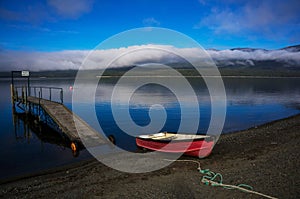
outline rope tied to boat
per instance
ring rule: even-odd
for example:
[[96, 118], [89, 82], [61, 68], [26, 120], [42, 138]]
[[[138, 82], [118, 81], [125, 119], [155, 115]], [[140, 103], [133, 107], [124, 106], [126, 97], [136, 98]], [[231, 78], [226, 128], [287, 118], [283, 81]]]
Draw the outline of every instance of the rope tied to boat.
[[191, 162], [199, 164], [197, 170], [202, 174], [203, 174], [201, 181], [204, 184], [208, 186], [213, 186], [218, 187], [216, 186], [222, 187], [226, 189], [236, 189], [241, 191], [258, 195], [262, 196], [266, 198], [274, 199], [278, 199], [277, 198], [258, 192], [253, 190], [253, 189], [254, 188], [249, 185], [245, 184], [234, 185], [224, 184], [223, 182], [223, 178], [222, 174], [213, 172], [208, 169], [201, 169], [201, 165], [199, 161], [191, 160], [175, 160], [163, 159], [167, 161], [186, 162]]

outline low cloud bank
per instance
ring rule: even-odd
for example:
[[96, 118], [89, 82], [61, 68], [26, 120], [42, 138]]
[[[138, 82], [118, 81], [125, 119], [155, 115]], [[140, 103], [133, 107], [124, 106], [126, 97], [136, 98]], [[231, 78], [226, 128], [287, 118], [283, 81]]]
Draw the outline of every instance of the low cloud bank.
[[[196, 60], [207, 56], [202, 49], [196, 48], [177, 48], [172, 46], [154, 45], [148, 44], [150, 45], [132, 46], [124, 48], [101, 50], [97, 50], [93, 52], [93, 58], [89, 60], [92, 63], [86, 69], [91, 69], [95, 68], [99, 69], [110, 65], [110, 67], [121, 67], [152, 62], [161, 63], [172, 63], [181, 61], [179, 57], [169, 52], [176, 52], [180, 55]], [[52, 52], [26, 52], [22, 51], [0, 50], [0, 71], [21, 70], [25, 69], [34, 71], [47, 70], [60, 70], [79, 69], [81, 65], [90, 51], [86, 50], [71, 50]], [[217, 50], [208, 50], [206, 51], [217, 64], [222, 62], [228, 65], [235, 65], [235, 64], [251, 66], [255, 65], [255, 61], [269, 61], [282, 62], [284, 67], [292, 65], [300, 68], [300, 48], [295, 47], [279, 50], [249, 49]], [[119, 57], [118, 60], [114, 58]]]
[[75, 51], [70, 51], [48, 52], [34, 52], [12, 51], [0, 51], [0, 71], [21, 70], [31, 70], [35, 71], [46, 70], [57, 70], [78, 69], [82, 62], [85, 56], [87, 55], [88, 51]]
[[282, 62], [283, 66], [299, 66], [300, 69], [300, 49], [297, 51], [293, 51], [288, 49], [286, 50], [270, 50], [270, 51], [262, 49], [237, 49], [235, 50], [224, 50], [220, 51], [212, 50], [208, 50], [208, 52], [212, 58], [214, 60], [218, 63], [222, 63], [226, 65], [237, 65], [235, 64], [241, 65], [254, 66], [256, 61], [267, 61]]

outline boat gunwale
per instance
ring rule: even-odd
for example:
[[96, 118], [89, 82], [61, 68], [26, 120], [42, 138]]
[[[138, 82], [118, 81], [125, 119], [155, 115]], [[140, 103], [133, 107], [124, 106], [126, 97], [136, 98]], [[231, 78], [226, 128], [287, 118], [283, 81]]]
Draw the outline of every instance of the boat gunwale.
[[[182, 133], [178, 134], [171, 132], [161, 132], [161, 133], [174, 134], [173, 136], [168, 137], [164, 138], [163, 137], [164, 136], [158, 136], [163, 138], [160, 139], [152, 137], [140, 137], [143, 136], [147, 136], [147, 135], [140, 135], [136, 137], [136, 139], [147, 140], [145, 141], [162, 142], [189, 142], [200, 141], [204, 141], [204, 140], [209, 142], [210, 141], [214, 141], [214, 140], [213, 136], [201, 135], [198, 136], [202, 136], [204, 137], [184, 138], [177, 138], [176, 135], [191, 135], [196, 136], [199, 134], [184, 134]], [[152, 135], [161, 134], [159, 133], [155, 133], [157, 134], [152, 134]]]
[[143, 138], [137, 137], [137, 139], [146, 140], [146, 141], [161, 142], [165, 142], [163, 143], [169, 142], [167, 143], [172, 142], [186, 142], [201, 141], [205, 141], [203, 140], [208, 139], [212, 141], [212, 138], [209, 137], [205, 138], [198, 138], [190, 139], [192, 138], [188, 139], [171, 139], [167, 138], [163, 139], [157, 139], [147, 138]]

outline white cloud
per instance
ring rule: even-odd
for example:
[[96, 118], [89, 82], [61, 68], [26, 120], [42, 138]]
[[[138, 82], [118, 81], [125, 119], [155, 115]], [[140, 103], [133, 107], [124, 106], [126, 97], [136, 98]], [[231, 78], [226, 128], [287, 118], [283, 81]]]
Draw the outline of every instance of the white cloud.
[[212, 30], [215, 34], [227, 34], [227, 33], [240, 35], [244, 32], [250, 31], [261, 35], [262, 34], [273, 39], [280, 34], [273, 30], [281, 27], [281, 31], [283, 35], [296, 34], [291, 30], [300, 23], [299, 13], [298, 9], [300, 6], [300, 0], [289, 0], [285, 1], [279, 0], [253, 0], [251, 1], [230, 1], [214, 3], [216, 1], [206, 2], [207, 8], [211, 11], [201, 19], [193, 28], [198, 28], [207, 27]]
[[48, 52], [32, 52], [14, 51], [10, 51], [2, 50], [0, 53], [0, 70], [17, 70], [21, 69], [40, 70], [53, 70], [74, 69], [78, 69], [82, 62], [83, 58], [87, 55], [88, 51], [80, 51], [74, 50], [70, 51]]
[[300, 52], [291, 52], [284, 50], [274, 50], [270, 51], [260, 50], [256, 50], [249, 52], [247, 52], [239, 50], [221, 50], [223, 51], [208, 50], [208, 52], [213, 59], [216, 60], [253, 60], [258, 61], [269, 60], [273, 60], [286, 61], [291, 60], [296, 62], [300, 64]]
[[10, 8], [0, 7], [0, 19], [3, 19], [7, 21], [28, 23], [35, 26], [43, 24], [45, 22], [56, 22], [61, 18], [76, 19], [83, 15], [83, 14], [88, 13], [92, 10], [93, 6], [94, 0], [47, 0], [47, 2], [41, 1], [31, 2], [33, 1], [23, 1], [19, 6], [18, 4], [18, 9], [14, 8]]
[[57, 13], [62, 16], [68, 18], [77, 18], [83, 14], [88, 13], [92, 8], [93, 4], [93, 0], [62, 0], [64, 1], [58, 0], [48, 0], [48, 5], [54, 8]]
[[2, 19], [10, 21], [15, 21], [24, 22], [32, 24], [37, 25], [41, 24], [43, 21], [48, 20], [48, 21], [52, 20], [52, 18], [49, 13], [46, 6], [39, 2], [36, 3], [32, 4], [30, 4], [30, 3], [25, 6], [24, 6], [18, 11], [11, 9], [4, 8], [0, 8], [0, 19]]
[[[206, 56], [203, 50], [198, 48], [177, 48], [173, 46], [147, 44], [149, 45], [132, 46], [115, 49], [99, 50], [94, 50], [86, 65], [86, 68], [91, 69], [96, 68], [98, 69], [103, 68], [110, 64], [110, 67], [116, 67], [129, 66], [137, 64], [152, 63], [163, 63], [178, 62], [181, 58], [169, 52], [175, 52], [183, 57], [187, 57], [192, 60], [198, 60]], [[90, 51], [84, 50], [69, 50], [53, 52], [29, 52], [6, 50], [0, 50], [0, 71], [6, 71], [22, 69], [39, 70], [52, 70], [75, 69], [79, 69], [79, 68]], [[268, 60], [276, 60], [296, 63], [300, 64], [300, 52], [292, 52], [284, 50], [274, 50], [270, 51], [262, 50], [253, 50], [248, 52], [240, 50], [222, 50], [220, 51], [212, 50], [205, 51], [216, 61], [227, 61], [238, 60], [247, 65], [254, 65], [253, 61]]]
[[147, 18], [143, 20], [143, 22], [144, 26], [148, 27], [153, 26], [159, 26], [160, 24], [161, 23], [154, 18], [152, 17], [149, 18]]

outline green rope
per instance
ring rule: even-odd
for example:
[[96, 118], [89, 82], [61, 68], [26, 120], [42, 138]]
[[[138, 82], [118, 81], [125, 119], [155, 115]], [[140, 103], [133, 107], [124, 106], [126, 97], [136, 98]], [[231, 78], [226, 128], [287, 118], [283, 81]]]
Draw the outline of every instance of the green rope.
[[201, 167], [200, 162], [193, 160], [175, 160], [163, 159], [167, 161], [186, 162], [193, 162], [198, 164], [198, 169], [201, 174], [203, 174], [203, 176], [201, 180], [202, 183], [209, 186], [209, 185], [214, 186], [218, 186], [222, 187], [226, 189], [237, 189], [247, 193], [250, 193], [258, 195], [271, 199], [277, 199], [277, 198], [261, 193], [254, 191], [252, 187], [246, 184], [240, 184], [236, 186], [235, 185], [223, 184], [223, 178], [221, 174], [219, 173], [215, 173], [211, 171], [208, 169], [203, 169], [202, 171]]
[[[223, 176], [219, 173], [215, 173], [213, 172], [208, 169], [203, 169], [199, 168], [199, 172], [202, 174], [204, 174], [201, 180], [201, 182], [205, 184], [206, 185], [216, 186], [220, 186], [227, 189], [236, 189], [228, 186], [223, 184]], [[235, 187], [239, 187], [244, 188], [249, 190], [253, 190], [253, 187], [250, 186], [246, 184], [240, 184]]]

